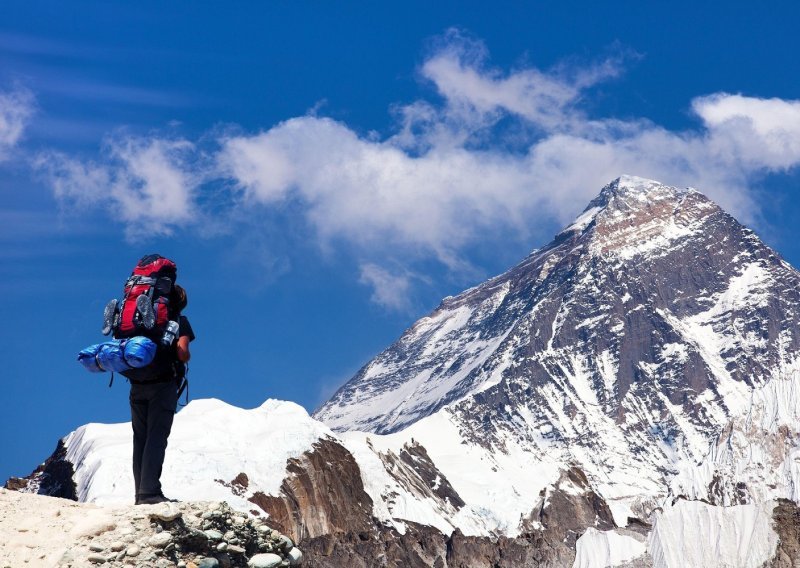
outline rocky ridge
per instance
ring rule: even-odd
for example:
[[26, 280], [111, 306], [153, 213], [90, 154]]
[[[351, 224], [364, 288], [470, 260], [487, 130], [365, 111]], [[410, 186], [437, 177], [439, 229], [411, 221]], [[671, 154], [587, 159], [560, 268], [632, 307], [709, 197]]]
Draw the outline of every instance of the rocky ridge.
[[0, 489], [0, 536], [0, 566], [15, 568], [22, 565], [66, 568], [99, 565], [120, 568], [236, 568], [282, 568], [302, 565], [303, 555], [290, 538], [273, 529], [262, 519], [232, 510], [226, 503], [168, 503], [156, 505], [124, 507], [102, 507]]

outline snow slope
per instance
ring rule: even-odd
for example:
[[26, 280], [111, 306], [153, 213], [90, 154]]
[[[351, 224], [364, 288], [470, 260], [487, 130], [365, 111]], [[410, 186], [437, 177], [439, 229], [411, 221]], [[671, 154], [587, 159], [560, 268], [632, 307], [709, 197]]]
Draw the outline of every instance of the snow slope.
[[[248, 473], [251, 489], [269, 494], [276, 494], [285, 475], [286, 460], [309, 450], [316, 440], [334, 435], [326, 426], [311, 419], [303, 408], [294, 403], [270, 399], [256, 408], [247, 411], [215, 399], [193, 400], [176, 415], [162, 472], [162, 486], [166, 495], [183, 500], [226, 500], [244, 512], [254, 507], [243, 498], [230, 493], [230, 489], [215, 480], [230, 481], [243, 471]], [[64, 438], [68, 459], [74, 466], [79, 501], [99, 503], [131, 503], [134, 497], [133, 480], [131, 471], [132, 433], [130, 423], [116, 424], [87, 424]]]

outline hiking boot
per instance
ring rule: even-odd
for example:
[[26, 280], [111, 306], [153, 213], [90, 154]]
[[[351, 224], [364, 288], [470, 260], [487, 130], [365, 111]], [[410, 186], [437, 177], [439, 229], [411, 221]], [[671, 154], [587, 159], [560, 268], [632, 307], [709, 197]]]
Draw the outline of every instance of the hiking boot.
[[118, 307], [118, 299], [111, 299], [104, 308], [103, 321], [103, 325], [101, 333], [106, 336], [110, 335], [113, 330]]
[[156, 314], [150, 297], [145, 294], [140, 294], [136, 300], [136, 309], [140, 317], [141, 324], [148, 330], [153, 329], [156, 321]]
[[162, 494], [150, 495], [145, 495], [137, 497], [136, 501], [136, 505], [147, 505], [163, 503], [168, 502], [178, 502], [174, 499], [170, 499], [166, 497]]

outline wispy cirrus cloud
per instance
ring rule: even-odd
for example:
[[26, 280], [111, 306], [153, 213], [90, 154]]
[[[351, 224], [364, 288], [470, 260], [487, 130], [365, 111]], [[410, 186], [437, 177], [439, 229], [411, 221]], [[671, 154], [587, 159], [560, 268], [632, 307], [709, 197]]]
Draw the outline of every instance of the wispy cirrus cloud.
[[[697, 127], [675, 132], [644, 118], [592, 117], [586, 103], [597, 84], [616, 78], [624, 71], [624, 58], [613, 57], [583, 65], [563, 64], [544, 71], [530, 66], [509, 71], [492, 67], [484, 44], [450, 31], [419, 68], [420, 78], [435, 88], [438, 98], [396, 106], [397, 125], [386, 136], [362, 135], [349, 124], [313, 114], [288, 119], [258, 133], [226, 134], [204, 150], [184, 141], [174, 148], [157, 139], [141, 140], [127, 151], [109, 151], [99, 165], [63, 160], [51, 177], [57, 196], [92, 193], [91, 185], [114, 187], [109, 203], [132, 212], [134, 203], [124, 196], [161, 195], [177, 214], [175, 226], [191, 223], [191, 217], [220, 211], [220, 199], [200, 200], [200, 187], [214, 187], [217, 197], [244, 212], [264, 208], [300, 217], [312, 229], [320, 245], [344, 244], [360, 258], [360, 281], [371, 288], [374, 302], [400, 310], [416, 282], [395, 269], [421, 259], [435, 259], [455, 271], [462, 270], [469, 247], [514, 235], [524, 240], [535, 226], [545, 221], [567, 222], [609, 181], [626, 172], [676, 185], [697, 187], [746, 221], [759, 216], [752, 180], [769, 173], [788, 171], [800, 164], [800, 102], [717, 93], [690, 100]], [[188, 174], [186, 153], [205, 161], [202, 176]], [[130, 212], [121, 219], [128, 224], [141, 218]], [[88, 177], [89, 184], [70, 181]]]
[[411, 299], [414, 281], [421, 278], [407, 270], [401, 269], [393, 271], [377, 264], [367, 262], [360, 266], [360, 282], [372, 289], [371, 301], [391, 311], [404, 312], [410, 312], [412, 307]]
[[29, 120], [34, 110], [34, 98], [31, 92], [18, 86], [10, 91], [0, 92], [0, 162], [7, 158], [11, 150], [17, 145], [22, 137]]

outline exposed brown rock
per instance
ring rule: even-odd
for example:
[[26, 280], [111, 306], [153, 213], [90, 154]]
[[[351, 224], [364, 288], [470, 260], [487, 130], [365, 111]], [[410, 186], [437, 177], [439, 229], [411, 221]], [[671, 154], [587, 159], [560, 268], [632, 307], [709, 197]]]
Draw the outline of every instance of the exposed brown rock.
[[327, 535], [303, 542], [304, 568], [339, 568], [345, 566], [349, 568], [401, 567], [427, 567], [446, 568], [446, 547], [444, 535], [434, 528], [409, 523], [406, 532], [402, 535], [393, 529], [383, 528], [368, 532]]
[[[547, 496], [547, 506], [533, 512], [543, 529], [533, 529], [532, 518], [524, 535], [516, 538], [464, 536], [458, 529], [450, 537], [432, 527], [406, 523], [407, 529], [403, 535], [393, 529], [374, 524], [365, 530], [323, 535], [301, 541], [308, 568], [331, 568], [345, 566], [356, 568], [384, 567], [389, 568], [523, 568], [527, 567], [558, 568], [571, 566], [575, 557], [575, 542], [589, 525], [604, 531], [615, 527], [608, 505], [592, 489], [588, 480], [581, 470], [574, 468], [565, 472]], [[402, 466], [409, 466], [409, 461], [425, 460], [419, 448], [407, 448], [408, 456], [405, 460], [392, 455], [392, 464], [404, 475], [409, 474]], [[570, 484], [569, 490], [565, 491], [566, 484]]]
[[237, 475], [234, 479], [229, 482], [226, 482], [220, 479], [215, 479], [216, 482], [230, 489], [233, 494], [237, 496], [244, 496], [249, 486], [249, 480], [248, 475], [242, 472]]
[[552, 540], [568, 542], [573, 549], [578, 537], [590, 526], [600, 530], [609, 530], [616, 527], [611, 511], [606, 502], [593, 489], [583, 471], [576, 467], [573, 467], [563, 473], [552, 489], [543, 490], [541, 504], [522, 525], [523, 529], [531, 530], [536, 528], [533, 521], [538, 521]]
[[412, 440], [411, 444], [405, 444], [398, 455], [391, 451], [384, 453], [376, 452], [384, 464], [386, 468], [398, 482], [412, 494], [418, 495], [420, 499], [429, 498], [433, 501], [438, 502], [441, 508], [453, 514], [465, 505], [463, 500], [454, 489], [444, 474], [438, 470], [422, 445]]
[[800, 509], [794, 502], [787, 499], [779, 499], [777, 505], [773, 511], [773, 528], [778, 534], [780, 540], [776, 552], [771, 564], [771, 568], [800, 568]]
[[302, 542], [306, 568], [377, 568], [548, 568], [563, 568], [571, 566], [574, 558], [564, 543], [553, 541], [539, 532], [515, 538], [499, 538], [464, 536], [459, 530], [449, 537], [432, 527], [407, 523], [407, 531], [402, 535], [393, 529], [383, 528], [377, 533], [349, 533], [345, 535], [327, 535]]
[[360, 470], [353, 456], [342, 446], [331, 439], [322, 439], [314, 444], [313, 449], [287, 462], [287, 475], [283, 482], [278, 496], [270, 496], [258, 491], [248, 499], [269, 514], [270, 523], [297, 542], [325, 535], [352, 532], [368, 532], [373, 530], [372, 501], [364, 490]]

